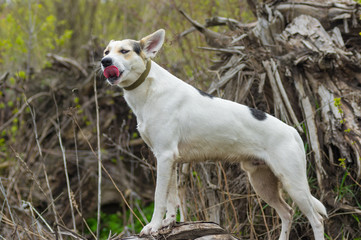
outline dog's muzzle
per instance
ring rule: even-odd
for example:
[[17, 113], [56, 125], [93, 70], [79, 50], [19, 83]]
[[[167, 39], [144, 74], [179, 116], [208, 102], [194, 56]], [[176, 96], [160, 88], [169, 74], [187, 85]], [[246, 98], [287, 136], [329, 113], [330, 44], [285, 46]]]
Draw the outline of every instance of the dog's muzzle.
[[107, 78], [110, 83], [112, 84], [121, 76], [122, 72], [120, 72], [118, 68], [114, 65], [113, 66], [113, 61], [110, 57], [106, 57], [101, 60], [101, 63], [104, 69], [103, 71], [103, 75]]
[[106, 57], [102, 59], [101, 62], [102, 66], [105, 68], [112, 65], [113, 63], [113, 62], [112, 58], [108, 57]]

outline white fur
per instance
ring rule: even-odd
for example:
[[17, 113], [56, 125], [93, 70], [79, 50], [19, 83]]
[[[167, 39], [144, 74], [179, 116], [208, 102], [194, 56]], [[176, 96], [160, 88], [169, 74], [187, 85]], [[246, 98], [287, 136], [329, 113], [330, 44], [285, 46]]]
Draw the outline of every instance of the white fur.
[[[248, 107], [237, 103], [219, 98], [212, 98], [203, 95], [196, 89], [174, 76], [153, 61], [150, 72], [144, 83], [130, 91], [123, 90], [125, 99], [137, 117], [138, 127], [141, 136], [154, 153], [157, 159], [157, 178], [155, 196], [155, 208], [151, 222], [143, 228], [141, 234], [156, 234], [161, 227], [174, 223], [178, 203], [177, 190], [176, 162], [191, 162], [208, 160], [231, 161], [240, 162], [243, 169], [247, 172], [256, 191], [263, 199], [276, 209], [282, 219], [282, 227], [280, 239], [288, 239], [292, 216], [292, 211], [279, 194], [279, 181], [310, 221], [317, 240], [324, 239], [322, 218], [320, 214], [327, 215], [323, 204], [311, 195], [306, 176], [306, 160], [302, 140], [296, 130], [277, 119], [267, 114], [266, 120], [259, 120], [254, 117]], [[130, 71], [115, 83], [119, 86], [124, 88], [135, 82], [145, 68], [145, 62], [148, 57], [154, 57], [163, 44], [164, 38], [164, 30], [160, 30], [140, 40], [143, 47], [143, 54], [130, 53], [130, 58], [112, 51], [106, 56], [113, 58], [114, 64]], [[129, 46], [132, 40], [112, 41], [109, 45], [114, 49], [124, 46]], [[162, 219], [166, 212], [166, 219]]]

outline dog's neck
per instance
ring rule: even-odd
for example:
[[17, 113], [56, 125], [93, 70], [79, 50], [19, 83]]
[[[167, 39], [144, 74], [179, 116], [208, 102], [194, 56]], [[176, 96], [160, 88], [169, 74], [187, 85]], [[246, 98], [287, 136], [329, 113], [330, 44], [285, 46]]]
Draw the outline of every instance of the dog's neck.
[[[145, 79], [142, 84], [132, 90], [128, 91], [128, 90], [124, 88], [124, 97], [126, 101], [137, 117], [140, 117], [140, 114], [147, 112], [144, 108], [148, 105], [152, 105], [156, 101], [162, 98], [160, 96], [166, 92], [161, 89], [168, 88], [171, 86], [170, 82], [179, 81], [176, 77], [163, 68], [153, 61], [152, 60], [151, 67], [149, 73]], [[154, 91], [155, 88], [158, 91]]]
[[147, 59], [149, 60], [146, 60], [146, 68], [145, 70], [136, 81], [129, 86], [123, 88], [126, 89], [124, 90], [130, 91], [136, 88], [142, 84], [144, 82], [148, 75], [150, 71], [151, 67], [151, 60]]

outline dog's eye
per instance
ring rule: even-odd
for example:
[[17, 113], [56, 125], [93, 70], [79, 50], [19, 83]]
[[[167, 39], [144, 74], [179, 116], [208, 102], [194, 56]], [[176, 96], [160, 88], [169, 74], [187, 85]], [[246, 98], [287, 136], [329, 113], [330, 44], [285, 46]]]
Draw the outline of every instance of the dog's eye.
[[122, 49], [121, 51], [120, 49], [120, 53], [125, 54], [129, 52], [129, 50]]
[[109, 53], [109, 50], [107, 50], [103, 53], [106, 55], [110, 54]]

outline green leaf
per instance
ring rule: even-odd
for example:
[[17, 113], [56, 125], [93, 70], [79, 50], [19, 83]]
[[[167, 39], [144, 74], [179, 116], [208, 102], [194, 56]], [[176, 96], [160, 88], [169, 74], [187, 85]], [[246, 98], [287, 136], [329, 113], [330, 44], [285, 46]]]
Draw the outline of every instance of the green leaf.
[[18, 77], [24, 79], [26, 78], [26, 73], [23, 71], [19, 71], [17, 74]]

